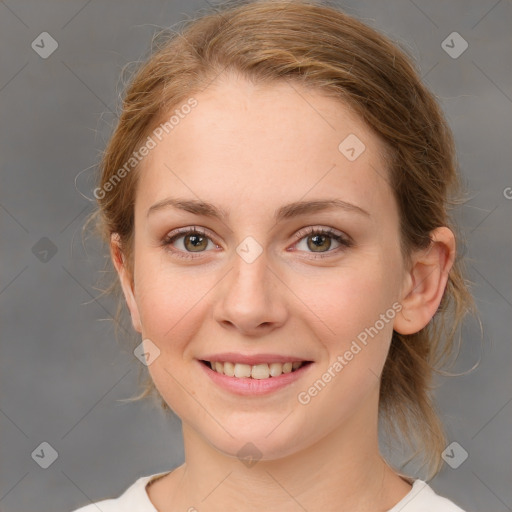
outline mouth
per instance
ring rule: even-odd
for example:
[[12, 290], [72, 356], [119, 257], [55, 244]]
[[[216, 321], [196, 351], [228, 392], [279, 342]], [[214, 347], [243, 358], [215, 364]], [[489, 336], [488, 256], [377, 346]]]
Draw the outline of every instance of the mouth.
[[278, 362], [254, 364], [254, 365], [239, 363], [234, 363], [227, 361], [215, 361], [199, 360], [203, 365], [216, 373], [237, 379], [250, 379], [259, 380], [277, 378], [284, 374], [291, 374], [304, 367], [310, 365], [313, 361], [290, 361], [282, 363]]
[[[314, 365], [312, 361], [287, 361], [285, 357], [281, 358], [282, 362], [275, 361], [274, 357], [252, 356], [254, 357], [245, 357], [245, 361], [252, 359], [251, 364], [237, 362], [223, 361], [197, 360], [197, 364], [204, 372], [207, 378], [219, 388], [232, 394], [247, 397], [255, 397], [267, 395], [294, 386], [309, 373]], [[244, 359], [239, 353], [237, 359]], [[269, 361], [264, 363], [262, 359]]]

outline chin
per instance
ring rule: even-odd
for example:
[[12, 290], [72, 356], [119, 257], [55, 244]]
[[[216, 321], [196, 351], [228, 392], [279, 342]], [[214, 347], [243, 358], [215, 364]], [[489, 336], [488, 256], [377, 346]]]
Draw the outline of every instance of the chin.
[[273, 425], [271, 429], [264, 428], [256, 429], [254, 425], [249, 428], [233, 428], [230, 432], [236, 437], [232, 437], [223, 430], [215, 436], [211, 436], [206, 433], [206, 438], [211, 446], [223, 454], [229, 457], [237, 458], [248, 466], [259, 460], [274, 460], [283, 458], [295, 454], [300, 448], [300, 442], [297, 433], [290, 433], [283, 425], [277, 426], [282, 418]]

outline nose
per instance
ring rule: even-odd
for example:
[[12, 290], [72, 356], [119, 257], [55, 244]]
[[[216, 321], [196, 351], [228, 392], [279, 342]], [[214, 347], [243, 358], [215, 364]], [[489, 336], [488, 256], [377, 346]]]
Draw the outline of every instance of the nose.
[[279, 277], [278, 272], [270, 267], [265, 251], [256, 260], [248, 262], [235, 253], [233, 260], [233, 266], [218, 288], [214, 309], [214, 318], [224, 328], [237, 331], [247, 336], [260, 336], [268, 333], [284, 324], [288, 314], [286, 303], [286, 286]]

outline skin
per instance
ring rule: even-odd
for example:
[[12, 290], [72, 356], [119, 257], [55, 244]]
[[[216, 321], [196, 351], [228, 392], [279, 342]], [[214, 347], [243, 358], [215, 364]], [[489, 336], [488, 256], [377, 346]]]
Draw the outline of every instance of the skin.
[[[129, 273], [116, 237], [112, 237], [111, 250], [135, 329], [159, 347], [160, 355], [147, 367], [160, 393], [182, 421], [186, 462], [147, 488], [149, 498], [160, 512], [195, 508], [201, 512], [233, 509], [233, 504], [243, 504], [243, 511], [270, 510], [290, 511], [311, 510], [389, 510], [409, 492], [412, 486], [386, 464], [379, 452], [377, 423], [379, 380], [394, 329], [402, 334], [416, 333], [428, 323], [438, 308], [455, 255], [454, 236], [448, 228], [439, 228], [432, 233], [433, 244], [426, 250], [413, 253], [410, 265], [403, 260], [399, 248], [399, 216], [382, 160], [383, 142], [346, 106], [317, 92], [284, 83], [260, 86], [230, 75], [195, 96], [199, 104], [142, 162], [135, 206], [134, 273]], [[314, 362], [304, 377], [270, 395], [242, 397], [216, 387], [198, 365], [203, 355], [222, 352], [286, 354]], [[374, 324], [396, 302], [404, 308], [306, 405], [299, 403], [297, 393], [308, 389], [349, 347], [358, 334]], [[366, 210], [367, 214], [336, 208], [274, 222], [274, 211], [290, 202], [338, 198]], [[169, 197], [205, 200], [230, 213], [224, 221], [168, 207], [147, 215], [150, 206]], [[330, 228], [352, 240], [353, 245], [346, 248], [328, 236], [317, 251], [308, 232], [299, 240], [293, 235], [307, 227]], [[203, 227], [209, 237], [195, 253], [185, 234], [166, 247], [162, 241], [177, 228]], [[367, 148], [355, 161], [349, 161], [337, 147], [350, 134], [355, 134]], [[255, 239], [264, 252], [249, 264], [235, 250], [248, 235]], [[256, 464], [247, 468], [236, 454], [249, 441], [262, 453]], [[180, 251], [195, 257], [187, 260], [176, 256]]]

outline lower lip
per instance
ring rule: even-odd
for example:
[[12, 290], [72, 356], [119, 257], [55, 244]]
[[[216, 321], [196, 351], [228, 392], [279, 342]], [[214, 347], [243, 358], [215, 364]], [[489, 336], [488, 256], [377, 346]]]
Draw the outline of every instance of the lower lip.
[[271, 377], [264, 379], [242, 378], [232, 377], [216, 372], [203, 363], [198, 361], [199, 365], [214, 382], [222, 388], [236, 394], [245, 396], [256, 395], [264, 395], [281, 389], [301, 378], [309, 369], [313, 363], [309, 363], [290, 373], [284, 373], [276, 377]]

